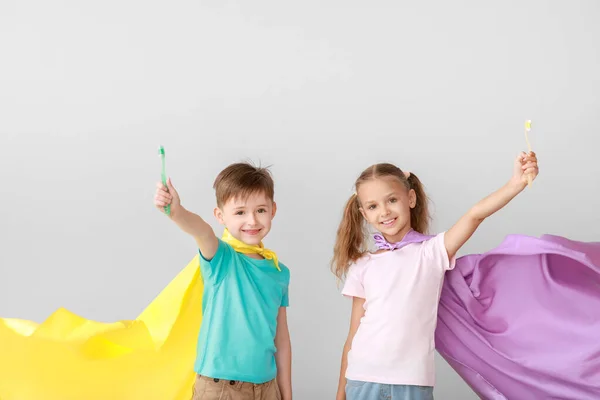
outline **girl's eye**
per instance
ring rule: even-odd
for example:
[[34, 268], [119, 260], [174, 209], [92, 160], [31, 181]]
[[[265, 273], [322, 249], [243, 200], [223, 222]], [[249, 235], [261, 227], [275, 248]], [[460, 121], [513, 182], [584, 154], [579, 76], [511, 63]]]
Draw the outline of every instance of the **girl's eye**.
[[367, 207], [369, 208], [367, 209], [371, 210], [375, 209], [376, 205], [371, 205]]

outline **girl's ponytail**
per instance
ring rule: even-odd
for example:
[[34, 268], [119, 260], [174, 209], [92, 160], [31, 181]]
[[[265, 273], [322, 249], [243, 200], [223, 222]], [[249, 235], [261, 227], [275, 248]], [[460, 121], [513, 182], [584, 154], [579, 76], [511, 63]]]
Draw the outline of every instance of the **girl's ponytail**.
[[360, 258], [364, 253], [364, 243], [365, 241], [363, 217], [359, 209], [359, 201], [355, 192], [347, 202], [344, 210], [343, 217], [338, 228], [332, 263], [332, 271], [339, 280], [343, 280], [351, 264]]

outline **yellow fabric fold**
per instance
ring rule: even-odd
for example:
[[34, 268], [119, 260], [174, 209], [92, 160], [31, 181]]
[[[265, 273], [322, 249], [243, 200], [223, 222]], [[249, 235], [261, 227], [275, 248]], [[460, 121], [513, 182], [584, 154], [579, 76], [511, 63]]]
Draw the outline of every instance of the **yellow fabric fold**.
[[57, 310], [39, 325], [31, 321], [15, 319], [0, 319], [0, 400], [113, 400], [160, 399], [189, 400], [194, 378], [193, 365], [195, 359], [197, 337], [202, 318], [202, 302], [203, 284], [197, 255], [161, 292], [135, 320], [104, 323], [86, 319], [63, 308]]

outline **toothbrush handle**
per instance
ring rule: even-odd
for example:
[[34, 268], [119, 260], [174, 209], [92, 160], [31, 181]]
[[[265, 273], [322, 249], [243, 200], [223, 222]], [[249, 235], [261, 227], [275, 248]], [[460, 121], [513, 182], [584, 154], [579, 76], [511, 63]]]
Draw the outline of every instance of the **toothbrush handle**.
[[[161, 171], [161, 176], [162, 182], [165, 187], [167, 187], [166, 171], [165, 164], [165, 158], [164, 153], [161, 157], [162, 166]], [[170, 215], [171, 208], [171, 204], [167, 204], [164, 208], [166, 215]], [[168, 192], [168, 187], [167, 190]]]
[[[532, 150], [531, 145], [529, 141], [528, 135], [528, 131], [526, 128], [525, 132], [525, 136], [529, 151], [531, 154]], [[532, 183], [532, 178], [530, 174], [527, 175], [528, 187], [531, 187]]]

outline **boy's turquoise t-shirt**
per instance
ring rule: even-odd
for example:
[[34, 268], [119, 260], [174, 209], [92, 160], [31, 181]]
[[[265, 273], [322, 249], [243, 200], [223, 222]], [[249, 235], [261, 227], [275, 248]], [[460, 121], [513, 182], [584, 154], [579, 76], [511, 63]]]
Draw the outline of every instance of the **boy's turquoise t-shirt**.
[[194, 369], [196, 373], [209, 377], [227, 380], [236, 380], [254, 383], [263, 383], [274, 379], [277, 374], [275, 359], [275, 338], [279, 308], [289, 306], [288, 291], [290, 276], [289, 269], [279, 261], [280, 272], [275, 266], [274, 261], [253, 259], [235, 251], [230, 245], [219, 239], [218, 248], [214, 257], [209, 261], [200, 254], [200, 268], [204, 283], [203, 302], [202, 306], [203, 316], [197, 344], [197, 354]]

